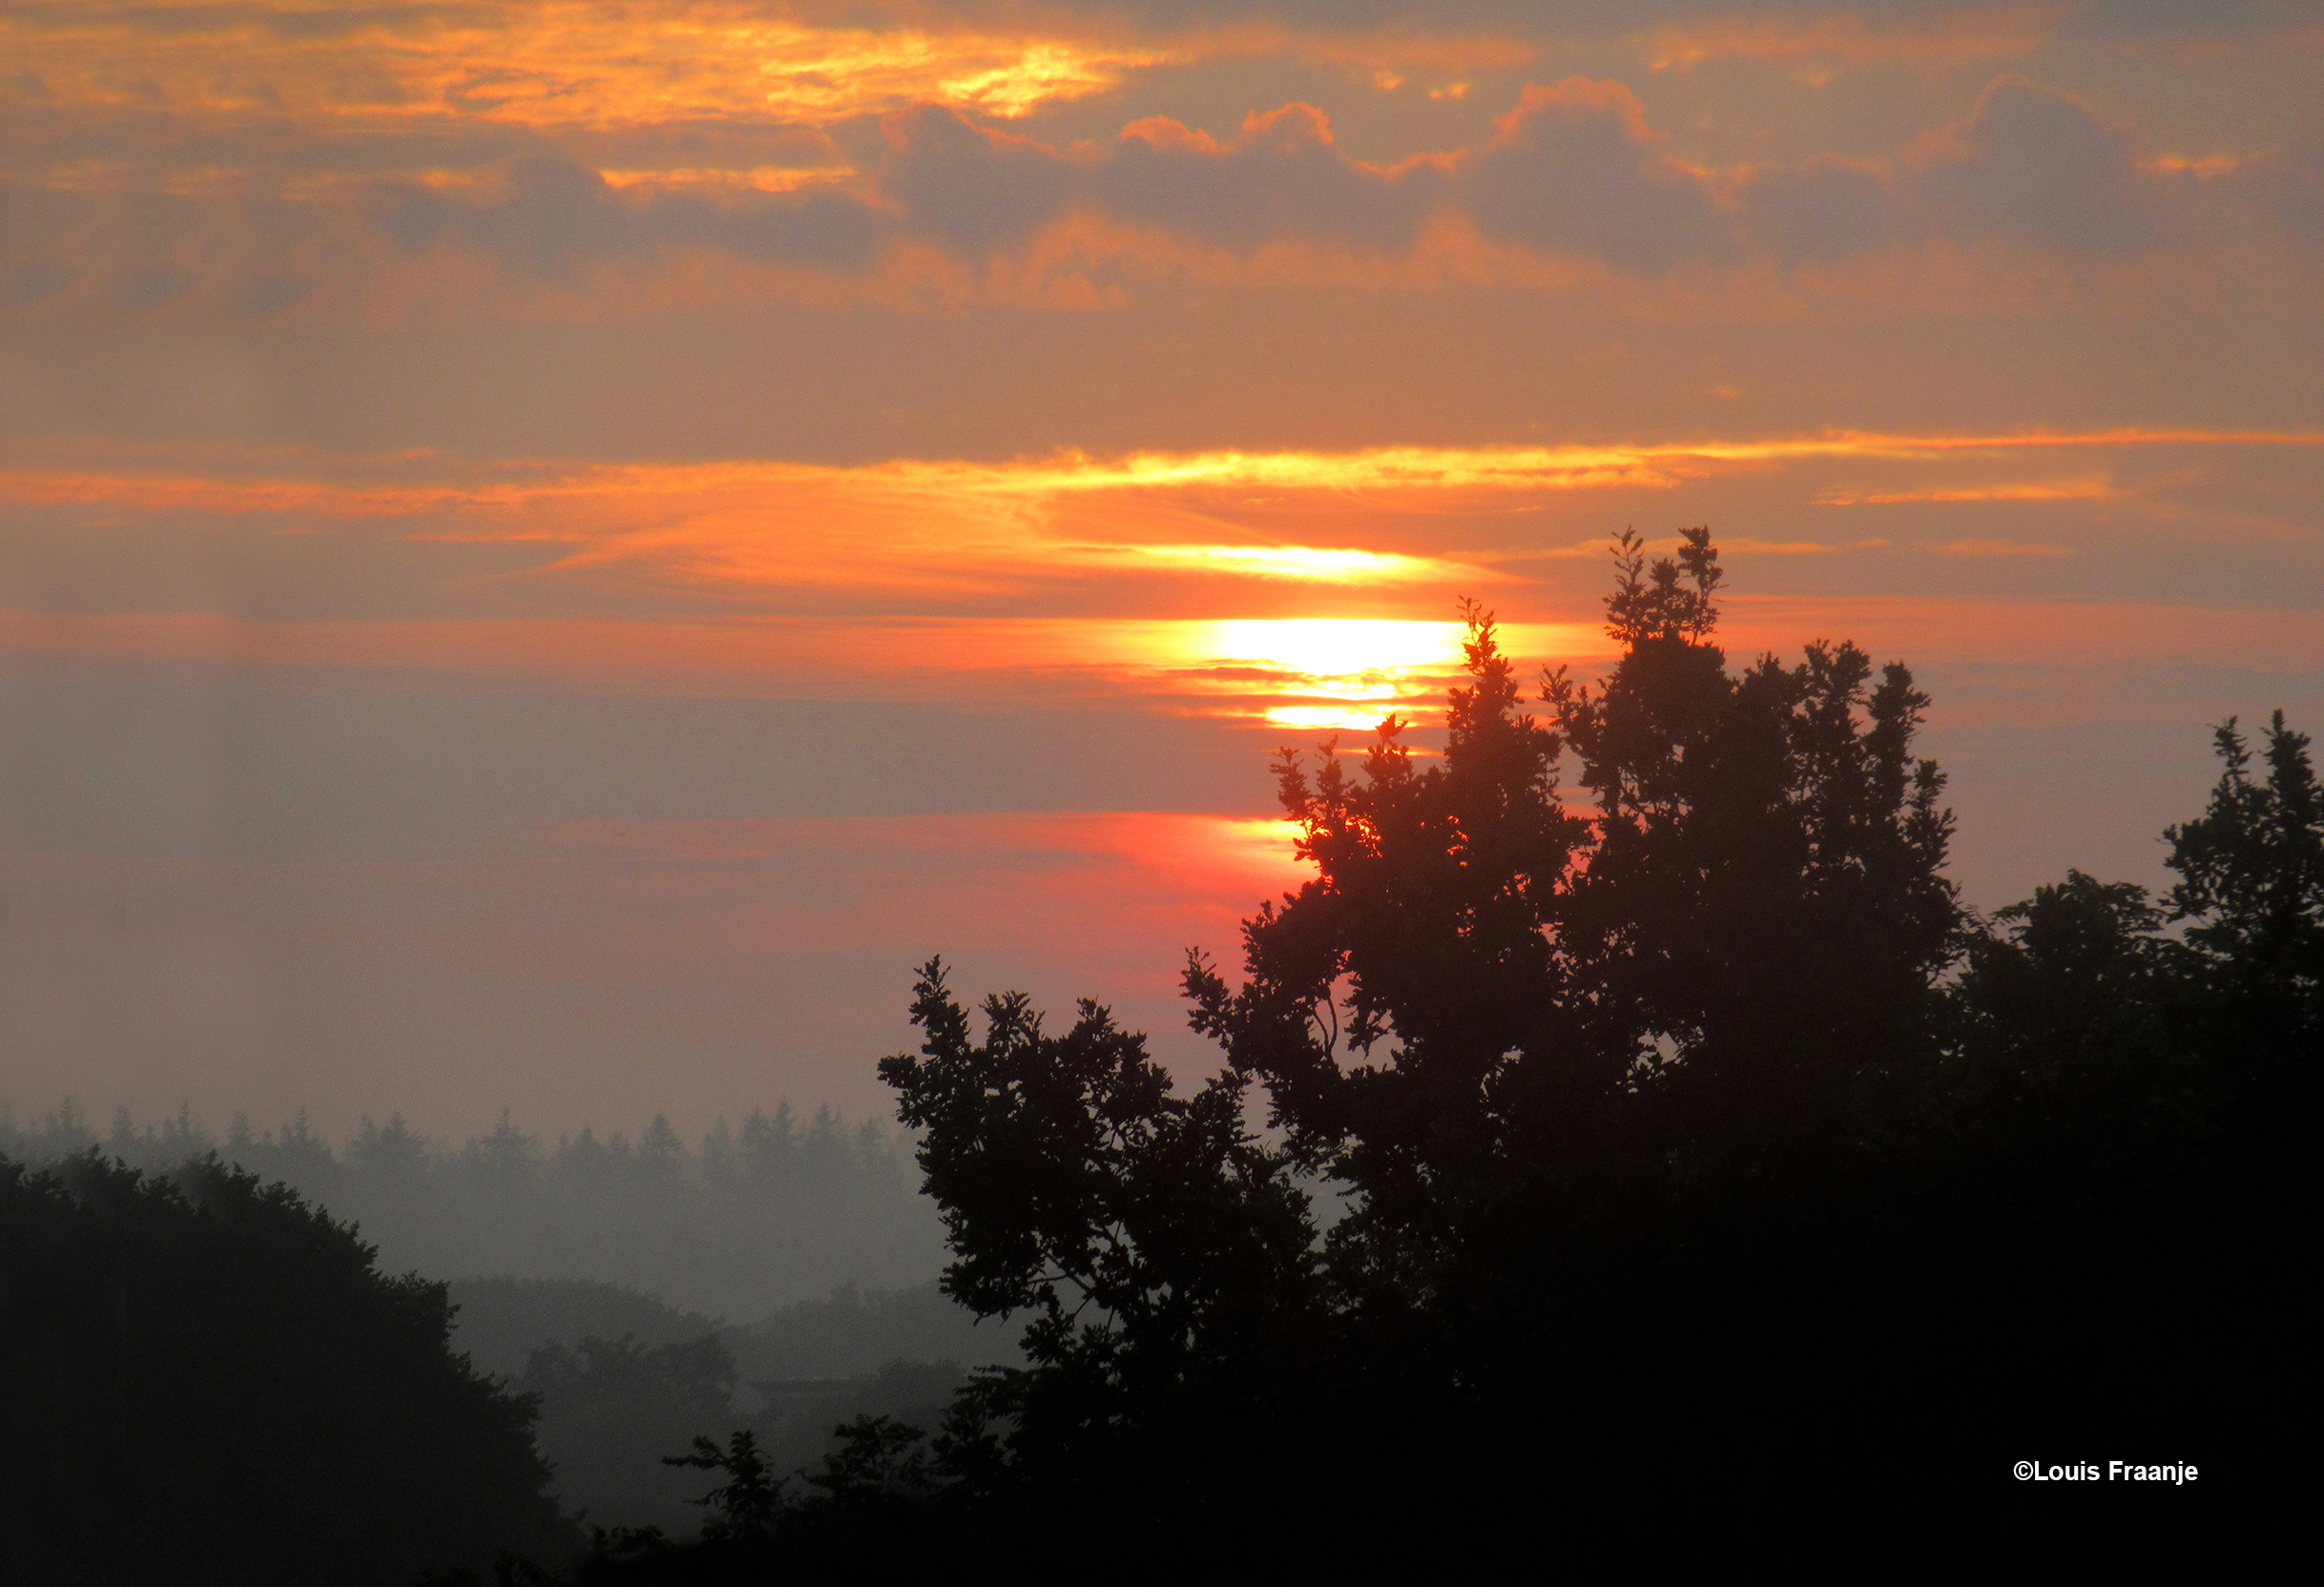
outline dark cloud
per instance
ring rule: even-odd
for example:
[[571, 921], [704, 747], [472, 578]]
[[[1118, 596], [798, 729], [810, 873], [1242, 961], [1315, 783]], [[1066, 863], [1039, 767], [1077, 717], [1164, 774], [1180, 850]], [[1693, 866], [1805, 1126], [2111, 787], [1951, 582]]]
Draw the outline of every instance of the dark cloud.
[[10, 152], [21, 170], [97, 161], [142, 169], [152, 179], [176, 171], [245, 172], [266, 181], [311, 175], [354, 176], [474, 172], [532, 155], [559, 155], [606, 171], [699, 170], [743, 172], [766, 166], [800, 170], [846, 168], [846, 155], [825, 132], [786, 123], [731, 118], [686, 118], [545, 131], [522, 125], [435, 113], [322, 125], [270, 111], [226, 116], [119, 106], [62, 108], [46, 103], [17, 103], [9, 125]]
[[1463, 158], [1457, 169], [1462, 198], [1483, 231], [1546, 251], [1584, 255], [1644, 273], [1660, 272], [1687, 259], [1725, 258], [1735, 251], [1730, 228], [1705, 181], [1662, 155], [1646, 124], [1636, 98], [1623, 86], [1575, 78], [1552, 87], [1528, 85], [1517, 109], [1502, 119], [1495, 140]]
[[[1225, 28], [1258, 20], [1313, 28], [1455, 32], [1515, 31], [1534, 36], [1596, 37], [1630, 35], [1657, 26], [1729, 20], [1750, 10], [1735, 0], [1116, 0], [1102, 10], [1156, 29]], [[2051, 10], [2050, 25], [2064, 35], [2131, 41], [2262, 36], [2313, 27], [2314, 0], [2212, 0], [2201, 6], [2183, 0], [2066, 0]], [[1787, 20], [1839, 18], [1877, 24], [1899, 21], [1919, 24], [2006, 9], [1988, 0], [1796, 0], [1780, 8]], [[955, 9], [998, 19], [1020, 13], [1005, 0]]]
[[1021, 241], [1076, 201], [1086, 187], [1087, 171], [1058, 152], [1033, 140], [977, 128], [950, 110], [927, 105], [889, 117], [885, 125], [891, 152], [881, 172], [881, 190], [906, 212], [912, 230], [938, 237], [960, 251], [976, 254]]
[[[1382, 164], [1351, 157], [1319, 110], [1299, 102], [1251, 116], [1224, 141], [1160, 116], [1133, 122], [1115, 137], [1057, 147], [926, 105], [887, 117], [859, 177], [831, 133], [777, 123], [704, 118], [550, 132], [442, 116], [316, 130], [279, 114], [222, 117], [155, 109], [22, 107], [11, 128], [18, 164], [10, 293], [15, 302], [101, 301], [133, 313], [201, 301], [261, 318], [312, 299], [325, 281], [358, 278], [397, 256], [446, 245], [485, 254], [520, 275], [559, 278], [593, 260], [651, 261], [684, 250], [840, 271], [866, 270], [891, 237], [917, 236], [968, 259], [1020, 247], [1048, 225], [1083, 211], [1248, 256], [1277, 242], [1320, 243], [1394, 258], [1409, 252], [1434, 216], [1464, 216], [1485, 238], [1652, 277], [1692, 262], [1733, 263], [1750, 250], [1786, 263], [1836, 259], [1893, 245], [1992, 240], [2082, 259], [2324, 236], [2324, 184], [2314, 151], [2173, 160], [2150, 158], [2073, 97], [2013, 76], [1993, 82], [1966, 114], [1881, 163], [1815, 158], [1720, 179], [1677, 161], [1624, 85], [1578, 78], [1527, 88], [1489, 136], [1464, 149]], [[695, 179], [768, 168], [846, 174], [846, 182], [778, 193]], [[44, 184], [41, 171], [109, 167], [105, 181]], [[465, 185], [411, 179], [418, 171], [489, 179]]]
[[1814, 160], [1795, 167], [1768, 169], [1751, 174], [1739, 184], [1736, 196], [1753, 240], [1789, 261], [1803, 259], [1826, 260], [1874, 248], [1897, 236], [1899, 224], [1897, 200], [1884, 172], [1831, 160]]
[[538, 154], [510, 165], [504, 193], [488, 198], [459, 197], [413, 184], [382, 184], [366, 203], [373, 229], [395, 245], [417, 250], [449, 237], [513, 268], [540, 276], [559, 276], [591, 259], [646, 257], [683, 248], [710, 248], [754, 261], [855, 268], [867, 264], [880, 237], [880, 221], [862, 200], [838, 194], [754, 195], [746, 198], [713, 199], [686, 193], [661, 192], [633, 197], [618, 194], [594, 169], [561, 156]]
[[1322, 112], [1299, 103], [1247, 119], [1239, 135], [1225, 144], [1160, 117], [1134, 124], [1110, 147], [1070, 153], [974, 126], [952, 112], [926, 107], [890, 119], [891, 155], [880, 174], [882, 192], [902, 205], [909, 227], [972, 254], [1020, 240], [1071, 209], [1088, 207], [1131, 223], [1163, 227], [1209, 243], [1248, 252], [1274, 241], [1320, 239], [1389, 254], [1408, 249], [1433, 210], [1463, 210], [1487, 235], [1548, 251], [1586, 255], [1635, 272], [1656, 273], [1689, 258], [1724, 257], [1734, 252], [1729, 226], [1706, 181], [1663, 155], [1626, 89], [1579, 81], [1530, 90], [1490, 144], [1472, 153], [1383, 168], [1350, 158], [1336, 146]]
[[117, 31], [172, 38], [212, 37], [257, 31], [292, 40], [336, 40], [368, 32], [407, 34], [455, 27], [485, 28], [502, 24], [506, 9], [484, 4], [435, 4], [338, 7], [307, 5], [294, 7], [255, 4], [180, 5], [139, 5], [40, 4], [11, 5], [11, 16], [19, 25], [41, 32]]
[[1386, 172], [1347, 158], [1335, 147], [1323, 113], [1300, 103], [1248, 119], [1238, 138], [1223, 147], [1187, 134], [1174, 123], [1149, 123], [1124, 139], [1096, 174], [1093, 194], [1110, 213], [1248, 250], [1277, 240], [1332, 240], [1386, 253], [1409, 248], [1426, 211], [1449, 196], [1444, 172], [1426, 163]]
[[[1258, 21], [1330, 30], [1383, 30], [1472, 33], [1489, 29], [1540, 34], [1627, 35], [1656, 25], [1730, 17], [1739, 10], [1735, 0], [1659, 0], [1650, 8], [1631, 0], [1116, 0], [1101, 10], [1159, 30], [1223, 28]], [[1843, 15], [1855, 17], [1925, 16], [1933, 10], [1981, 10], [1975, 5], [1932, 6], [1928, 0], [1812, 0], [1785, 8], [1793, 15]], [[992, 4], [961, 8], [969, 13], [1006, 17], [1014, 9], [1001, 0]], [[1056, 9], [1098, 10], [1102, 8], [1067, 6]]]
[[1989, 87], [1967, 120], [1932, 141], [1929, 154], [1907, 168], [1903, 180], [1911, 205], [1937, 235], [1964, 238], [1991, 236], [2077, 254], [2117, 255], [2135, 251], [2154, 238], [2154, 184], [2142, 181], [2127, 136], [2103, 125], [2066, 95], [2009, 78]]
[[1933, 134], [1883, 171], [1825, 160], [1753, 173], [1734, 190], [1749, 236], [1784, 259], [1828, 259], [1893, 242], [1943, 238], [1968, 242], [1991, 238], [2083, 258], [2121, 257], [2154, 245], [2172, 225], [2193, 219], [2184, 186], [2139, 165], [2127, 135], [2103, 124], [2074, 98], [2019, 79], [2003, 77], [1986, 89], [1966, 119]]
[[1162, 118], [1135, 124], [1111, 147], [1076, 155], [1011, 135], [980, 130], [950, 112], [927, 107], [890, 119], [892, 154], [880, 175], [882, 191], [901, 203], [912, 227], [971, 255], [1019, 240], [1069, 211], [1088, 207], [1131, 223], [1163, 227], [1208, 242], [1247, 251], [1279, 240], [1331, 240], [1390, 252], [1410, 246], [1425, 209], [1447, 194], [1442, 171], [1428, 165], [1389, 173], [1348, 159], [1334, 147], [1324, 116], [1308, 105], [1294, 105], [1249, 118], [1240, 135], [1225, 145]]

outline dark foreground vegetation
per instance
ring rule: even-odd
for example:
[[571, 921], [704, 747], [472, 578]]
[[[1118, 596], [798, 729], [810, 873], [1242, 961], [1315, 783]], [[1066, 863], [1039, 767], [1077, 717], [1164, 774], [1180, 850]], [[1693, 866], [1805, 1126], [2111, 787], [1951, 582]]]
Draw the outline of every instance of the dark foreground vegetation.
[[406, 1583], [444, 1562], [570, 1552], [574, 1533], [543, 1490], [550, 1474], [530, 1438], [531, 1403], [479, 1376], [446, 1347], [451, 1316], [444, 1284], [380, 1274], [368, 1247], [289, 1191], [211, 1163], [159, 1182], [90, 1154], [40, 1174], [0, 1161], [0, 1578], [22, 1583]]
[[481, 1370], [503, 1375], [536, 1401], [535, 1443], [553, 1469], [552, 1491], [560, 1505], [597, 1527], [659, 1528], [675, 1536], [699, 1531], [702, 1484], [691, 1471], [666, 1466], [661, 1458], [705, 1433], [723, 1445], [742, 1432], [779, 1472], [815, 1466], [832, 1450], [838, 1422], [882, 1414], [926, 1426], [941, 1415], [964, 1376], [963, 1364], [1020, 1360], [1004, 1325], [978, 1321], [930, 1284], [907, 1290], [867, 1292], [849, 1285], [821, 1300], [795, 1303], [749, 1325], [733, 1325], [671, 1307], [655, 1296], [602, 1283], [499, 1278], [456, 1281], [449, 1291], [459, 1312], [452, 1342]]
[[[1021, 1322], [1025, 1365], [971, 1372], [939, 1418], [866, 1401], [806, 1473], [748, 1426], [666, 1452], [707, 1499], [704, 1535], [602, 1530], [578, 1556], [536, 1544], [538, 1480], [475, 1481], [499, 1528], [443, 1525], [441, 1563], [486, 1572], [482, 1550], [516, 1538], [504, 1578], [697, 1583], [982, 1558], [1110, 1575], [1249, 1543], [1294, 1555], [1515, 1533], [1538, 1549], [1645, 1512], [1666, 1530], [1743, 1498], [1803, 1539], [1868, 1498], [1921, 1512], [1920, 1538], [2023, 1494], [2014, 1462], [2194, 1464], [2203, 1494], [2287, 1481], [2315, 1057], [2324, 1047], [2324, 812], [2305, 736], [2219, 729], [2223, 773], [2205, 812], [2164, 835], [2176, 882], [2164, 897], [2073, 873], [1988, 921], [1964, 913], [1941, 872], [1952, 829], [1939, 772], [1912, 745], [1925, 702], [1907, 672], [1841, 645], [1733, 670], [1715, 643], [1717, 563], [1704, 530], [1650, 566], [1626, 537], [1608, 615], [1624, 657], [1594, 690], [1550, 673], [1536, 716], [1480, 613], [1442, 760], [1416, 759], [1388, 722], [1357, 774], [1335, 754], [1278, 768], [1313, 879], [1246, 921], [1239, 978], [1194, 955], [1184, 977], [1194, 1025], [1220, 1044], [1220, 1075], [1187, 1095], [1095, 1004], [1055, 1029], [1015, 994], [968, 1013], [932, 961], [918, 986], [922, 1051], [883, 1061], [955, 1254], [944, 1287], [975, 1312]], [[9, 1314], [10, 1371], [53, 1350], [75, 1415], [68, 1439], [153, 1442], [142, 1398], [227, 1393], [233, 1371], [197, 1352], [131, 1380], [135, 1328], [99, 1329], [114, 1268], [61, 1256]], [[259, 1209], [329, 1245], [328, 1225], [247, 1182], [207, 1205], [108, 1176], [89, 1160], [84, 1180], [6, 1178], [8, 1241], [148, 1203], [178, 1244], [150, 1259], [193, 1272]], [[490, 1420], [491, 1473], [527, 1457], [521, 1401], [446, 1365], [440, 1292], [377, 1278], [342, 1253], [346, 1285], [426, 1313], [434, 1350], [380, 1359]], [[267, 1419], [152, 1456], [136, 1479], [165, 1484], [210, 1448], [258, 1474], [302, 1448]], [[240, 1495], [189, 1488], [245, 1533], [286, 1514], [255, 1474]], [[10, 1515], [70, 1554], [98, 1533], [34, 1509]], [[433, 1511], [385, 1475], [380, 1535]], [[332, 1328], [283, 1251], [284, 1313]], [[337, 1425], [287, 1387], [275, 1411], [293, 1430]], [[69, 1518], [79, 1488], [42, 1489]], [[1318, 1185], [1345, 1210], [1323, 1227]]]

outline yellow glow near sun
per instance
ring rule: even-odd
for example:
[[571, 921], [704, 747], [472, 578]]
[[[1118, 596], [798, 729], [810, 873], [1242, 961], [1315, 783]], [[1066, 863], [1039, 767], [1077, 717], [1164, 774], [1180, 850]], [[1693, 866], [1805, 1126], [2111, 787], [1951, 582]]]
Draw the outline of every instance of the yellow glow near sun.
[[1386, 715], [1393, 714], [1409, 718], [1413, 712], [1383, 705], [1367, 706], [1280, 706], [1268, 709], [1262, 714], [1265, 720], [1276, 725], [1307, 731], [1370, 733]]
[[1368, 732], [1390, 712], [1409, 717], [1430, 708], [1446, 675], [1460, 669], [1464, 629], [1456, 623], [1367, 619], [1281, 619], [1187, 623], [1179, 643], [1189, 663], [1262, 669], [1286, 674], [1274, 688], [1256, 681], [1237, 681], [1229, 688], [1271, 724], [1303, 731]]
[[1185, 568], [1213, 568], [1223, 572], [1337, 582], [1397, 580], [1414, 581], [1470, 573], [1482, 578], [1492, 577], [1486, 570], [1466, 568], [1436, 559], [1358, 550], [1292, 546], [1160, 545], [1097, 547], [1093, 550]]
[[1271, 666], [1318, 679], [1356, 680], [1362, 674], [1414, 670], [1447, 670], [1460, 666], [1463, 630], [1460, 623], [1355, 619], [1238, 620], [1227, 620], [1189, 625], [1189, 641], [1210, 649], [1219, 661]]

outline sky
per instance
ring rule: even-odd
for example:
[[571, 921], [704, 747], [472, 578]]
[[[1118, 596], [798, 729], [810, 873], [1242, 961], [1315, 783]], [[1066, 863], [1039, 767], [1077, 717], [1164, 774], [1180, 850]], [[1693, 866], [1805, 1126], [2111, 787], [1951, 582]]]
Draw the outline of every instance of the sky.
[[941, 952], [962, 989], [1110, 1001], [1184, 1076], [1205, 1067], [1173, 996], [1187, 946], [1235, 958], [1236, 920], [1299, 876], [1271, 806], [1270, 754], [1404, 711], [1427, 730], [1456, 661], [1460, 599], [1484, 602], [1523, 661], [1603, 670], [1608, 536], [1711, 525], [1729, 572], [1722, 639], [1735, 660], [1841, 638], [1915, 668], [1961, 829], [1952, 874], [1984, 911], [2075, 868], [2160, 885], [2162, 826], [2200, 812], [2220, 718], [2324, 720], [2324, 14], [2311, 4], [774, 4], [749, 0], [14, 1], [0, 12], [8, 163], [0, 548], [0, 1106], [313, 1120], [330, 1133], [396, 1112], [446, 1136], [488, 1128], [504, 1105], [537, 1128], [734, 1116], [778, 1097], [884, 1112], [872, 1061], [905, 1045], [913, 967]]

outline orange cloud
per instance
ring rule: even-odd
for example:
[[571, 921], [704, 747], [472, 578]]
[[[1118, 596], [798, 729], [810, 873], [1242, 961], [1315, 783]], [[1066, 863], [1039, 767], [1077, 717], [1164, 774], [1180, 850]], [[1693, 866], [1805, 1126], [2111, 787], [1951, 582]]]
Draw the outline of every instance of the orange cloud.
[[[771, 15], [743, 0], [645, 10], [607, 0], [482, 1], [451, 8], [19, 7], [0, 22], [38, 109], [14, 124], [18, 180], [76, 201], [32, 208], [16, 274], [24, 302], [110, 314], [391, 319], [456, 306], [595, 316], [743, 298], [950, 307], [977, 299], [1085, 312], [1125, 305], [1143, 276], [1234, 284], [1433, 288], [1460, 280], [1607, 292], [1656, 312], [1701, 312], [1706, 292], [1756, 312], [1796, 310], [1799, 293], [1942, 307], [2136, 298], [2229, 277], [2272, 293], [2300, 290], [2314, 174], [2303, 156], [2214, 183], [2181, 179], [2196, 166], [2135, 162], [2128, 138], [2067, 96], [2012, 77], [1893, 161], [1675, 159], [1629, 87], [1580, 77], [1525, 85], [1493, 136], [1457, 150], [1424, 142], [1374, 164], [1335, 144], [1320, 110], [1296, 102], [1253, 116], [1224, 143], [1163, 115], [1133, 122], [1118, 139], [1048, 145], [988, 126], [1117, 88], [1134, 72], [1240, 55], [1516, 63], [1532, 48], [1506, 40], [1306, 37], [1266, 27], [1203, 34], [1138, 32], [1131, 17], [883, 27]], [[1832, 18], [1751, 24], [1753, 51], [1863, 53], [1902, 34]], [[839, 123], [883, 115], [892, 144], [876, 156]], [[1955, 18], [1931, 36], [1983, 36]], [[2028, 188], [2023, 171], [2067, 173]]]
[[[1346, 452], [1230, 450], [1093, 457], [1071, 453], [1003, 464], [905, 460], [848, 468], [774, 463], [527, 468], [478, 483], [434, 485], [30, 469], [0, 477], [0, 500], [49, 506], [78, 505], [144, 512], [384, 523], [405, 541], [541, 545], [549, 556], [519, 578], [605, 580], [737, 597], [778, 592], [785, 601], [972, 598], [1042, 588], [1172, 578], [1442, 596], [1511, 580], [1510, 562], [1597, 554], [1593, 542], [1522, 548], [1412, 544], [1412, 526], [1448, 512], [1489, 513], [1548, 494], [1614, 489], [1664, 490], [1707, 476], [1831, 459], [1902, 464], [1943, 460], [1951, 470], [2028, 451], [2247, 446], [2318, 448], [2324, 433], [2119, 429], [1967, 435], [1838, 431], [1816, 436], [1542, 447], [1382, 447]], [[1826, 503], [2081, 500], [2099, 493], [2088, 482], [2001, 483], [1825, 493]], [[1812, 555], [1880, 545], [1737, 537], [1727, 542], [1737, 554]]]
[[932, 7], [870, 27], [854, 8], [789, 6], [777, 10], [747, 0], [701, 0], [653, 9], [612, 0], [465, 0], [461, 5], [293, 4], [258, 0], [228, 6], [153, 0], [135, 6], [28, 5], [0, 13], [0, 43], [53, 96], [86, 105], [219, 113], [312, 116], [324, 123], [445, 117], [553, 129], [768, 117], [811, 126], [930, 103], [1006, 119], [1112, 89], [1136, 71], [1215, 58], [1275, 53], [1391, 71], [1398, 66], [1437, 75], [1523, 65], [1535, 52], [1522, 40], [1393, 31], [1299, 35], [1263, 25], [1205, 31], [1138, 30], [1128, 17], [946, 22]]
[[655, 13], [612, 0], [544, 0], [538, 3], [433, 7], [150, 6], [112, 9], [23, 8], [0, 19], [11, 56], [56, 95], [91, 105], [165, 103], [178, 109], [414, 120], [437, 116], [540, 127], [592, 127], [740, 115], [815, 124], [931, 101], [1006, 117], [1110, 88], [1131, 71], [1184, 57], [1171, 48], [1054, 34], [802, 25], [739, 0], [709, 0]]
[[[1705, 466], [1818, 459], [1930, 460], [2026, 451], [2199, 447], [2324, 448], [2324, 431], [2125, 426], [2095, 430], [2031, 429], [2009, 432], [1908, 432], [1835, 429], [1802, 436], [1527, 446], [1380, 446], [1342, 451], [1229, 449], [1184, 453], [1138, 452], [1097, 457], [1075, 451], [1006, 463], [904, 459], [853, 467], [748, 462], [665, 465], [591, 465], [561, 471], [541, 464], [511, 467], [507, 478], [471, 484], [369, 485], [294, 478], [20, 468], [0, 477], [0, 499], [27, 504], [73, 502], [223, 512], [310, 511], [336, 517], [364, 517], [755, 487], [770, 489], [847, 483], [866, 489], [994, 506], [1075, 496], [1211, 489], [1312, 491], [1349, 495], [1423, 495], [1466, 490], [1516, 492], [1670, 484]], [[2051, 498], [2106, 488], [2101, 481], [1984, 486], [1959, 499]]]

